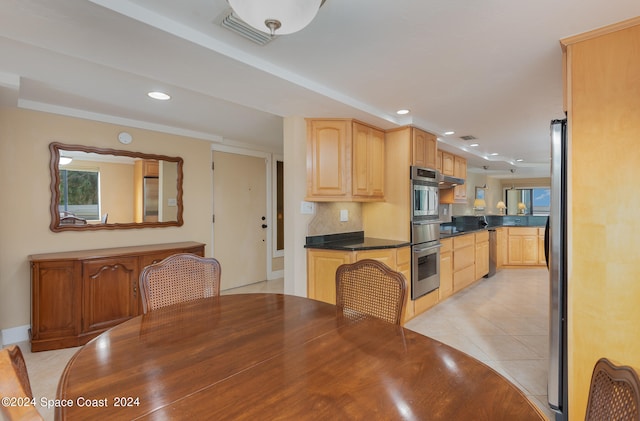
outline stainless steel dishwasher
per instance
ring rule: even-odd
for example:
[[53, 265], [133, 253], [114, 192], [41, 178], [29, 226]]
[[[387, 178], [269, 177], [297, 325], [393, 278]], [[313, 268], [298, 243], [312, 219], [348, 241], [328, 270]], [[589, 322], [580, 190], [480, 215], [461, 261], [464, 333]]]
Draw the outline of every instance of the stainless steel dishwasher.
[[486, 276], [487, 278], [492, 276], [496, 273], [497, 259], [497, 231], [494, 229], [489, 229], [489, 270]]

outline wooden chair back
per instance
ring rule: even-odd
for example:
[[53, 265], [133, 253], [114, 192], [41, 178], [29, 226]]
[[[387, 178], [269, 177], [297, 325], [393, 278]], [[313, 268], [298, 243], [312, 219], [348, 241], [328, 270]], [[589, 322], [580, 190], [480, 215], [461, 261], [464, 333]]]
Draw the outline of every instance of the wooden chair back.
[[352, 315], [357, 317], [357, 313], [373, 316], [391, 323], [400, 324], [407, 291], [407, 283], [405, 277], [400, 273], [392, 270], [384, 263], [371, 259], [365, 259], [352, 264], [344, 264], [338, 267], [336, 274], [336, 304], [338, 308], [345, 315]]
[[[0, 350], [0, 397], [5, 398], [26, 398], [33, 399], [33, 396], [26, 366], [23, 355], [19, 347], [14, 345]], [[43, 420], [35, 405], [5, 405], [4, 402], [0, 407], [0, 413], [4, 417], [1, 419], [14, 420]]]
[[637, 374], [633, 368], [626, 366], [616, 366], [606, 358], [602, 358], [596, 363], [592, 376], [585, 420], [590, 421], [612, 420], [623, 421], [640, 421], [640, 381]]
[[187, 253], [180, 253], [168, 257], [161, 261], [144, 268], [140, 275], [140, 288], [144, 314], [151, 310], [186, 301], [220, 295], [220, 288], [221, 266], [215, 258], [206, 258]]

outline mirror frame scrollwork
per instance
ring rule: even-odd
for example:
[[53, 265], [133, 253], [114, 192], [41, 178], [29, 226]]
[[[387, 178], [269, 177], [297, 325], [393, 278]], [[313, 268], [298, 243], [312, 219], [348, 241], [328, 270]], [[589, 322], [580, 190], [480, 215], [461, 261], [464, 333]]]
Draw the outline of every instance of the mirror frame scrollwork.
[[[50, 173], [51, 179], [50, 190], [51, 194], [50, 211], [51, 217], [50, 230], [54, 232], [96, 230], [108, 230], [142, 228], [151, 228], [177, 226], [183, 226], [183, 159], [179, 157], [174, 157], [130, 151], [86, 146], [65, 144], [53, 141], [49, 146], [50, 152]], [[177, 207], [177, 221], [158, 222], [105, 223], [101, 224], [69, 225], [60, 223], [60, 215], [58, 205], [60, 201], [60, 193], [59, 188], [60, 182], [59, 167], [60, 151], [75, 151], [105, 155], [125, 156], [133, 158], [168, 161], [177, 163], [177, 193], [176, 197]]]

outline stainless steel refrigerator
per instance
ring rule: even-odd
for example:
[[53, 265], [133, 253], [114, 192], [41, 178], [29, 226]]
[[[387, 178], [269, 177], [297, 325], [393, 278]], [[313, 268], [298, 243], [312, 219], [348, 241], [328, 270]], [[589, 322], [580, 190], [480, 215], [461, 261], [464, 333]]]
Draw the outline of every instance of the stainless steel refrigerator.
[[159, 179], [156, 177], [144, 177], [143, 190], [143, 222], [158, 222], [159, 210]]
[[545, 248], [547, 264], [549, 271], [550, 293], [549, 359], [548, 382], [548, 401], [550, 406], [555, 412], [557, 421], [568, 420], [567, 352], [567, 221], [567, 175], [566, 171], [567, 151], [567, 119], [551, 121], [551, 195], [550, 212], [545, 233]]

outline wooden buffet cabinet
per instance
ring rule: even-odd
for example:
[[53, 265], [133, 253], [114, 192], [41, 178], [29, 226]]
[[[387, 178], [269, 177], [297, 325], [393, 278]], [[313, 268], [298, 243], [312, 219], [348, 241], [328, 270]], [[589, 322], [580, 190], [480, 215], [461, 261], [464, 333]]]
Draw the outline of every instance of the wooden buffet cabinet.
[[144, 267], [177, 253], [192, 253], [203, 257], [205, 244], [194, 242], [175, 243], [40, 254], [30, 255], [32, 290], [32, 309], [31, 348], [33, 352], [79, 346], [84, 344], [109, 328], [140, 314], [142, 310], [140, 295], [138, 291], [139, 274]]

